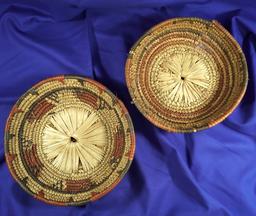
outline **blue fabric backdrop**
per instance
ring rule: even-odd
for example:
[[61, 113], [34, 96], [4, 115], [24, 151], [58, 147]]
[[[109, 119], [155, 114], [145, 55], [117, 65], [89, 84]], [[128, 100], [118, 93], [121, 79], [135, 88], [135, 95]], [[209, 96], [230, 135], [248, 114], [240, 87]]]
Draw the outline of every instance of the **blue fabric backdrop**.
[[[251, 216], [256, 215], [256, 101], [256, 1], [192, 0], [102, 0], [84, 1], [14, 0], [10, 1], [0, 0], [0, 138], [0, 216], [59, 215], [107, 215], [111, 216], [122, 215], [132, 215], [209, 216]], [[34, 199], [24, 192], [12, 178], [5, 163], [3, 138], [5, 122], [12, 106], [21, 95], [34, 84], [43, 79], [60, 74], [70, 74], [83, 75], [94, 79], [104, 84], [124, 102], [129, 111], [135, 126], [137, 143], [135, 159], [128, 173], [118, 186], [110, 193], [96, 202], [79, 207], [55, 207]], [[168, 133], [150, 124], [130, 102], [130, 97], [125, 83], [124, 66], [128, 51], [137, 39], [152, 26], [166, 19], [180, 16], [193, 16], [218, 20], [230, 31], [242, 47], [247, 59], [249, 71], [249, 85], [245, 96], [240, 105], [228, 119], [213, 128], [193, 134], [182, 134]]]

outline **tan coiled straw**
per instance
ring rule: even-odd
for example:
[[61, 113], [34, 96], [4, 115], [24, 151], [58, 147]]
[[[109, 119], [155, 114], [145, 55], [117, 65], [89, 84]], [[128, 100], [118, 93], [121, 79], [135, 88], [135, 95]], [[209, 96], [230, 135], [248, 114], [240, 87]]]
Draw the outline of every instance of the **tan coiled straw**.
[[168, 131], [179, 132], [193, 132], [213, 126], [225, 119], [235, 108], [241, 100], [246, 90], [248, 79], [247, 65], [243, 52], [239, 45], [223, 26], [216, 21], [211, 21], [195, 18], [178, 18], [168, 20], [155, 26], [140, 38], [130, 51], [126, 64], [126, 79], [130, 94], [134, 103], [144, 116], [155, 125]]
[[135, 137], [132, 123], [128, 113], [121, 101], [102, 85], [90, 79], [74, 76], [57, 76], [43, 81], [31, 88], [20, 98], [11, 111], [6, 125], [5, 136], [5, 151], [7, 164], [15, 180], [29, 193], [35, 197], [48, 203], [59, 205], [78, 205], [95, 200], [106, 194], [115, 187], [127, 171], [134, 156], [135, 144]]

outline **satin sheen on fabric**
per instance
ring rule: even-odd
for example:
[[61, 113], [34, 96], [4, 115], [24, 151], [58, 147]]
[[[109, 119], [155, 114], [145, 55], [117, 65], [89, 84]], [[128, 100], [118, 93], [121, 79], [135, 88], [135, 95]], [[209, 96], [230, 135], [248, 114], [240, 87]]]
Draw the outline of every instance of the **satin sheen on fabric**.
[[[121, 215], [184, 216], [256, 216], [256, 106], [256, 22], [256, 1], [190, 0], [131, 0], [57, 1], [1, 0], [0, 5], [0, 133], [1, 137], [0, 148], [0, 216], [59, 215], [87, 215], [91, 216], [98, 215], [117, 216]], [[104, 84], [122, 100], [130, 112], [136, 131], [136, 149], [135, 158], [129, 171], [119, 185], [111, 192], [99, 200], [80, 207], [56, 207], [36, 200], [21, 189], [11, 176], [4, 159], [4, 131], [5, 123], [12, 106], [23, 93], [40, 80], [60, 74], [70, 74], [87, 76]], [[142, 116], [131, 101], [125, 82], [124, 65], [130, 48], [142, 34], [155, 24], [170, 18], [183, 17], [198, 17], [217, 20], [224, 25], [240, 44], [246, 56], [249, 74], [249, 82], [246, 94], [238, 108], [225, 121], [210, 129], [191, 134], [183, 134], [169, 133], [155, 127]]]

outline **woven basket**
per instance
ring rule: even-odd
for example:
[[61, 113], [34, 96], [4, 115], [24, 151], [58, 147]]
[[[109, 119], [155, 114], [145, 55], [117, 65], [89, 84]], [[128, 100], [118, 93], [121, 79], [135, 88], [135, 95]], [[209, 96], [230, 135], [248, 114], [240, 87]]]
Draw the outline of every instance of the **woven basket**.
[[5, 136], [5, 154], [8, 167], [16, 181], [31, 195], [50, 204], [63, 205], [78, 205], [95, 200], [106, 194], [115, 187], [127, 171], [134, 156], [135, 144], [134, 132], [131, 120], [125, 106], [112, 93], [99, 83], [86, 78], [74, 76], [58, 76], [43, 81], [31, 88], [20, 98], [11, 111], [6, 125]]
[[246, 61], [243, 53], [239, 45], [223, 26], [216, 21], [211, 21], [195, 18], [177, 18], [168, 20], [155, 26], [140, 38], [130, 51], [126, 64], [126, 79], [128, 88], [133, 101], [144, 116], [155, 125], [168, 131], [179, 132], [193, 132], [213, 126], [225, 119], [235, 108], [241, 100], [246, 90], [248, 79], [248, 75]]

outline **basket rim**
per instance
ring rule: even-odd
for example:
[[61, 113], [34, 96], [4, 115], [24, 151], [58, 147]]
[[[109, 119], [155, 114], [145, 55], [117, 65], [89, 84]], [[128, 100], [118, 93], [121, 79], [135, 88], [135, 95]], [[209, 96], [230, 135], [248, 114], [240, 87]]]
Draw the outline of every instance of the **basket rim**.
[[[244, 53], [238, 42], [235, 39], [229, 32], [229, 31], [222, 26], [216, 19], [210, 20], [197, 17], [177, 17], [175, 18], [171, 18], [161, 22], [153, 26], [148, 30], [141, 36], [139, 38], [133, 45], [130, 49], [125, 64], [125, 76], [126, 82], [130, 96], [133, 102], [141, 114], [150, 122], [156, 126], [168, 132], [184, 133], [188, 133], [200, 131], [214, 126], [221, 122], [229, 116], [237, 107], [241, 101], [245, 94], [248, 84], [248, 68], [246, 58]], [[215, 24], [231, 39], [233, 43], [241, 54], [241, 59], [244, 64], [245, 68], [245, 78], [242, 83], [243, 87], [241, 90], [239, 95], [230, 108], [226, 110], [223, 114], [214, 121], [210, 122], [206, 125], [196, 128], [177, 128], [170, 126], [166, 126], [162, 124], [149, 115], [145, 115], [143, 110], [140, 105], [137, 105], [131, 86], [130, 71], [131, 57], [134, 51], [137, 47], [140, 42], [148, 35], [163, 25], [174, 22], [175, 21], [198, 21], [211, 23]]]
[[[127, 173], [131, 165], [135, 155], [136, 143], [136, 138], [133, 123], [129, 113], [123, 102], [115, 95], [105, 86], [99, 82], [91, 79], [87, 77], [78, 75], [59, 75], [55, 76], [49, 77], [38, 82], [24, 92], [18, 99], [13, 106], [7, 118], [4, 131], [4, 150], [5, 160], [9, 171], [12, 177], [21, 187], [27, 193], [36, 199], [44, 202], [45, 203], [57, 206], [79, 206], [89, 203], [87, 202], [95, 201], [99, 199], [105, 195], [113, 190], [119, 183]], [[23, 100], [23, 96], [27, 95], [29, 91], [36, 88], [45, 83], [58, 79], [66, 79], [64, 78], [71, 79], [82, 79], [88, 82], [90, 82], [99, 87], [103, 90], [107, 92], [111, 97], [115, 98], [117, 102], [120, 106], [122, 110], [126, 113], [125, 117], [129, 123], [130, 134], [131, 138], [129, 159], [128, 159], [126, 168], [122, 171], [118, 177], [115, 182], [114, 182], [108, 187], [103, 190], [99, 193], [94, 195], [88, 200], [76, 202], [67, 202], [55, 201], [47, 199], [43, 197], [37, 196], [26, 188], [17, 176], [12, 167], [8, 159], [8, 154], [7, 147], [8, 143], [7, 138], [8, 128], [11, 122], [12, 115], [17, 107], [17, 103], [18, 104]]]

